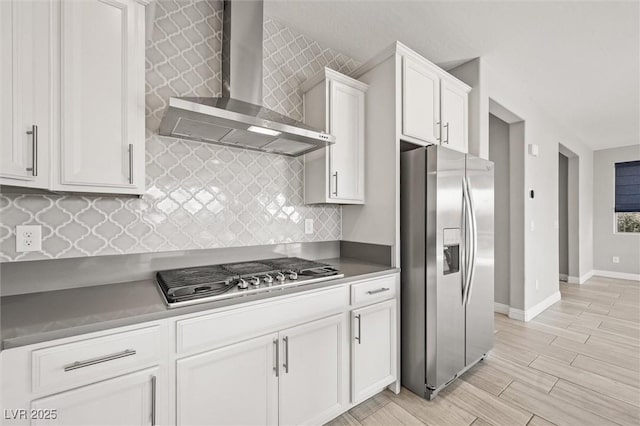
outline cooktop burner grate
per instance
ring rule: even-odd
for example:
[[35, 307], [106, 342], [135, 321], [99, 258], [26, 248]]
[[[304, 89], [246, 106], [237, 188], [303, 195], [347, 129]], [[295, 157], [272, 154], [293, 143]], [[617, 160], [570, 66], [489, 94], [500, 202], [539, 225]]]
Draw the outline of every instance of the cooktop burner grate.
[[156, 274], [158, 278], [166, 288], [180, 287], [196, 285], [203, 285], [224, 284], [230, 282], [233, 278], [230, 273], [217, 264], [212, 266], [207, 266], [160, 271]]
[[275, 268], [283, 270], [291, 270], [297, 272], [309, 269], [320, 268], [325, 268], [330, 266], [326, 264], [293, 257], [288, 258], [279, 258], [264, 260], [263, 262], [273, 266]]
[[254, 275], [258, 275], [277, 272], [272, 265], [270, 265], [260, 262], [242, 262], [238, 263], [228, 264], [221, 265], [225, 270], [234, 275], [238, 275], [243, 277], [248, 276]]

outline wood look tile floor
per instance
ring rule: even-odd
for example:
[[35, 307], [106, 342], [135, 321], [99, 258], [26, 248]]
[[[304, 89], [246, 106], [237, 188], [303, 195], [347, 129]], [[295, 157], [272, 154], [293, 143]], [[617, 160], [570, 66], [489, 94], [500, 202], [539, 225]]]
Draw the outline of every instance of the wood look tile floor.
[[429, 425], [433, 426], [528, 425], [640, 425], [640, 282], [594, 277], [581, 286], [560, 282], [562, 299], [530, 322], [524, 323], [499, 314], [495, 315], [495, 346], [486, 360], [478, 364], [441, 392], [434, 401], [425, 401], [404, 388], [398, 396], [387, 390], [362, 403], [333, 421], [328, 425]]

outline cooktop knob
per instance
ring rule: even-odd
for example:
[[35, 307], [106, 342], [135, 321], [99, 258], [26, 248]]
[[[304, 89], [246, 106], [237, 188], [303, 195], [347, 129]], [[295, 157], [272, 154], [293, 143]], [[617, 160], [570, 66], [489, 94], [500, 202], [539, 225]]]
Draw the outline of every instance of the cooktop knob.
[[285, 275], [279, 272], [278, 271], [276, 278], [278, 281], [283, 282], [285, 281]]
[[248, 282], [243, 279], [239, 279], [237, 283], [238, 288], [243, 289], [247, 289], [249, 285]]
[[298, 278], [298, 274], [296, 272], [292, 271], [288, 271], [288, 278], [291, 280], [297, 280]]
[[251, 277], [249, 280], [250, 284], [254, 286], [259, 286], [260, 282], [260, 279], [257, 277]]
[[269, 285], [271, 285], [273, 282], [273, 277], [268, 274], [265, 274], [264, 278], [263, 276], [263, 281]]

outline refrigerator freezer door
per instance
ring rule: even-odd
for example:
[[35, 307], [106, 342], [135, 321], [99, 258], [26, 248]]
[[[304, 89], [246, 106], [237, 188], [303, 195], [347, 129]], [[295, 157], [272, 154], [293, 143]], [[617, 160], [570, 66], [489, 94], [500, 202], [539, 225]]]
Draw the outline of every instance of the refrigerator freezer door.
[[[429, 146], [427, 150], [427, 231], [426, 235], [427, 257], [427, 326], [426, 330], [427, 350], [427, 384], [432, 387], [439, 388], [454, 378], [465, 367], [465, 315], [463, 302], [464, 266], [454, 272], [445, 267], [447, 260], [445, 256], [454, 254], [449, 250], [445, 251], [445, 236], [449, 245], [459, 244], [460, 260], [465, 258], [464, 236], [463, 197], [462, 187], [465, 175], [465, 154], [437, 146]], [[430, 313], [435, 312], [435, 319]]]
[[475, 219], [476, 248], [473, 277], [469, 285], [466, 307], [466, 366], [474, 363], [482, 357], [493, 347], [494, 333], [494, 316], [493, 312], [494, 290], [494, 166], [492, 162], [468, 155], [467, 160], [467, 179], [472, 207], [472, 213]]

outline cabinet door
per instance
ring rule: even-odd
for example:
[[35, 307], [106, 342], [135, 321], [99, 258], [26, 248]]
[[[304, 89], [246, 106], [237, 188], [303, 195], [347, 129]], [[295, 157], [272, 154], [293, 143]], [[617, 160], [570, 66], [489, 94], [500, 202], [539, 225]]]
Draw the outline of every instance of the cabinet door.
[[409, 57], [405, 56], [403, 60], [402, 89], [402, 131], [403, 135], [429, 143], [438, 143], [439, 106], [440, 102], [439, 90], [440, 86], [438, 74], [426, 66]]
[[442, 131], [441, 144], [457, 151], [467, 153], [468, 149], [468, 95], [464, 90], [453, 84], [443, 80], [441, 86], [441, 91], [442, 101], [441, 105], [442, 111]]
[[10, 185], [44, 188], [48, 187], [48, 143], [50, 108], [50, 51], [49, 25], [50, 15], [50, 4], [46, 2], [8, 0], [0, 2], [0, 51], [2, 58], [0, 66], [0, 153], [0, 183]]
[[278, 389], [277, 366], [275, 353], [278, 348], [277, 334], [272, 334], [183, 359], [177, 361], [177, 425], [274, 425], [278, 423]]
[[368, 398], [396, 380], [396, 300], [394, 299], [352, 311], [352, 403], [358, 403]]
[[279, 416], [280, 424], [287, 425], [314, 424], [322, 424], [339, 414], [348, 402], [348, 348], [346, 342], [346, 316], [341, 314], [279, 332], [281, 343], [281, 363], [279, 387]]
[[156, 417], [156, 411], [158, 404], [156, 399], [158, 368], [153, 368], [122, 376], [33, 401], [31, 405], [32, 410], [56, 410], [56, 419], [37, 419], [37, 416], [32, 416], [32, 424], [73, 426], [104, 425], [116, 426], [151, 425], [160, 422]]
[[144, 187], [144, 27], [144, 6], [133, 0], [63, 0], [60, 4], [60, 41], [61, 45], [60, 84], [61, 107], [60, 152], [60, 189], [71, 191], [141, 193]]
[[334, 200], [359, 201], [364, 202], [364, 92], [337, 81], [330, 81], [329, 112], [329, 132], [336, 137], [336, 144], [329, 146], [329, 167], [330, 173], [329, 198]]

